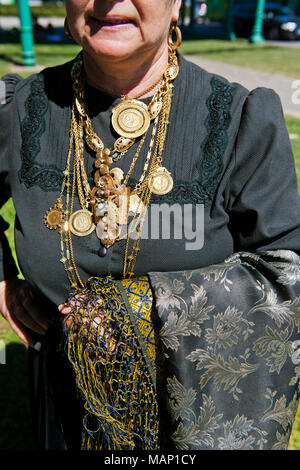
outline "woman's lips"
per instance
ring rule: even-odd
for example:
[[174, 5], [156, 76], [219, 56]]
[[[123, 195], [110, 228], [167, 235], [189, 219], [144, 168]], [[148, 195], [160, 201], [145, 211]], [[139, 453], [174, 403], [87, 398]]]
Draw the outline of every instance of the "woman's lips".
[[115, 28], [113, 27], [121, 28], [125, 26], [133, 25], [133, 21], [127, 18], [109, 17], [111, 18], [98, 18], [92, 17], [92, 21], [102, 28]]

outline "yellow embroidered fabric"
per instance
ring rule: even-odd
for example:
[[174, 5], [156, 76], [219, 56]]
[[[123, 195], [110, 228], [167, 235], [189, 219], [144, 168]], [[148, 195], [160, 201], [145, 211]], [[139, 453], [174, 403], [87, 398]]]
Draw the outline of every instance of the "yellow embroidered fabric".
[[151, 318], [153, 299], [152, 293], [148, 277], [144, 276], [136, 279], [123, 279], [121, 282], [126, 292], [130, 306], [134, 315], [134, 319], [144, 342], [147, 356], [156, 376], [156, 369], [155, 365], [156, 357], [155, 339], [152, 319]]

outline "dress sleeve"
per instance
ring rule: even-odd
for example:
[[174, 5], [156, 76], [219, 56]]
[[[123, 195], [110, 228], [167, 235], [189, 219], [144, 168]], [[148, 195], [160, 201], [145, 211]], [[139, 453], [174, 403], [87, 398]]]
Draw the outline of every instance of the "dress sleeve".
[[298, 192], [294, 158], [283, 114], [280, 100], [277, 94], [272, 90], [264, 88], [258, 88], [250, 93], [245, 103], [239, 131], [235, 147], [235, 169], [230, 179], [229, 186], [229, 194], [227, 210], [230, 217], [230, 226], [235, 244], [235, 251], [244, 251], [259, 252], [267, 250], [287, 249], [300, 253], [300, 201]]
[[230, 227], [235, 241], [235, 253], [222, 263], [188, 271], [149, 273], [157, 317], [157, 333], [162, 342], [165, 376], [162, 387], [166, 390], [166, 407], [171, 413], [164, 420], [171, 444], [180, 449], [274, 450], [287, 448], [299, 398], [300, 350], [300, 208], [294, 159], [278, 96], [272, 90], [256, 89], [247, 97], [235, 147], [235, 166], [228, 182], [225, 206], [230, 218]]
[[[11, 155], [11, 135], [13, 123], [12, 121], [13, 117], [12, 115], [13, 109], [14, 93], [16, 85], [21, 78], [17, 75], [13, 74], [9, 74], [2, 77], [1, 80], [2, 87], [4, 91], [0, 107], [0, 185], [1, 189], [0, 196], [0, 207], [2, 207], [11, 196], [10, 187], [8, 179], [9, 173], [9, 159]], [[14, 277], [18, 274], [18, 270], [13, 259], [5, 233], [9, 225], [7, 223], [1, 216], [0, 218], [0, 281]]]

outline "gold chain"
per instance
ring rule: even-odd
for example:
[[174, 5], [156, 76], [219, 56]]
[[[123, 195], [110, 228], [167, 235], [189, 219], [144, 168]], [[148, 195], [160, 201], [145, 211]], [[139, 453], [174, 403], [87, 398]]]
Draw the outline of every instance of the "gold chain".
[[137, 95], [133, 96], [135, 97], [130, 97], [126, 94], [117, 94], [113, 92], [110, 90], [105, 89], [100, 86], [97, 85], [97, 88], [104, 93], [108, 94], [113, 97], [115, 98], [119, 98], [124, 101], [128, 100], [137, 99], [138, 99], [144, 96], [149, 93], [154, 89], [160, 85], [161, 81], [161, 77], [160, 76], [159, 80], [152, 85], [148, 88]]
[[[80, 285], [83, 287], [83, 283], [78, 272], [75, 260], [74, 255], [72, 240], [72, 234], [69, 226], [68, 228], [68, 233], [67, 231], [68, 240], [69, 252], [69, 256], [71, 260], [71, 264], [69, 268], [70, 271], [74, 271], [76, 275]], [[73, 178], [72, 187], [72, 191], [70, 208], [70, 212], [72, 215], [73, 211], [74, 204], [76, 185], [76, 172], [77, 162], [75, 157], [74, 159]], [[69, 273], [71, 274], [73, 281], [77, 284], [75, 278], [74, 280], [73, 272]]]
[[[77, 281], [75, 275], [74, 277], [73, 271], [78, 274], [74, 258], [73, 251], [71, 233], [69, 228], [69, 224], [66, 220], [60, 230], [61, 257], [60, 261], [63, 263], [67, 276], [72, 287], [77, 287]], [[61, 199], [66, 188], [66, 208], [65, 212], [66, 216], [70, 215], [72, 211], [74, 197], [75, 191], [75, 187], [74, 170], [73, 173], [73, 178], [72, 191], [71, 202], [70, 199], [70, 165], [73, 146], [73, 141], [75, 136], [74, 119], [73, 120], [74, 112], [74, 105], [72, 111], [72, 116], [70, 134], [70, 139], [68, 155], [66, 169], [64, 172], [64, 180], [62, 185], [60, 198], [61, 196]], [[78, 279], [81, 285], [83, 285], [79, 275], [78, 275]], [[75, 165], [75, 159], [74, 162]]]
[[[140, 197], [144, 204], [141, 213], [137, 216], [138, 212], [137, 211], [131, 223], [132, 228], [127, 235], [123, 268], [123, 278], [134, 276], [134, 269], [137, 256], [140, 250], [139, 245], [142, 232], [142, 228], [144, 224], [146, 216], [146, 212], [150, 204], [151, 190], [148, 184], [144, 185], [140, 184], [139, 188], [142, 192]], [[164, 147], [170, 110], [170, 104], [172, 93], [172, 87], [170, 86], [167, 93], [165, 95], [163, 102], [161, 117], [158, 130], [156, 144], [152, 159], [150, 166], [149, 174], [146, 179], [147, 184], [160, 162], [161, 164], [161, 157]], [[129, 244], [130, 236], [133, 231], [138, 231], [138, 236], [134, 239], [130, 255], [128, 255], [129, 249]]]
[[[87, 145], [96, 153], [95, 166], [99, 174], [109, 175], [105, 167], [124, 156], [129, 148], [135, 143], [136, 138], [119, 137], [115, 142], [112, 149], [106, 149], [102, 140], [93, 130], [92, 125], [83, 96], [83, 92], [85, 81], [82, 71], [82, 59], [78, 59], [72, 70], [74, 97], [70, 133], [70, 139], [67, 163], [59, 197], [54, 207], [53, 212], [61, 210], [63, 221], [60, 225], [61, 247], [61, 259], [71, 286], [84, 285], [79, 274], [75, 259], [72, 240], [71, 219], [75, 213], [73, 213], [76, 190], [82, 210], [87, 214], [92, 203], [91, 198], [94, 190], [98, 191], [96, 178], [95, 181], [96, 187], [91, 191], [84, 164], [84, 134]], [[144, 92], [141, 96], [160, 85], [148, 107], [153, 123], [151, 137], [142, 173], [132, 192], [127, 189], [127, 214], [129, 214], [130, 194], [137, 196], [136, 209], [125, 237], [116, 237], [116, 241], [126, 238], [125, 252], [123, 268], [123, 278], [133, 276], [135, 263], [138, 254], [142, 228], [145, 220], [152, 192], [151, 179], [161, 165], [169, 119], [173, 86], [171, 82], [176, 78], [178, 71], [178, 63], [175, 54], [170, 53], [168, 67], [162, 79]], [[146, 139], [147, 129], [142, 136], [123, 184], [124, 188], [128, 188], [128, 182]], [[72, 152], [74, 156], [72, 185], [70, 181], [71, 173], [70, 169]], [[130, 251], [130, 237], [133, 232], [137, 232]], [[48, 228], [56, 228], [48, 216]], [[63, 210], [63, 198], [65, 192], [65, 210]], [[111, 158], [115, 153], [119, 154], [117, 158]]]

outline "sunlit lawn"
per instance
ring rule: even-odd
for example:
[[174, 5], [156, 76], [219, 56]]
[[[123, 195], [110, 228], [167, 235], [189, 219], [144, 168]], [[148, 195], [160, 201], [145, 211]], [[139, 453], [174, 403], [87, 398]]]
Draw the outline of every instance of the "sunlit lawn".
[[[26, 350], [4, 320], [0, 319], [0, 337], [7, 346], [7, 365], [0, 365], [0, 450], [33, 449], [34, 445], [32, 434], [28, 398]], [[241, 65], [245, 65], [264, 70], [283, 73], [293, 76], [300, 76], [300, 70], [299, 51], [273, 47], [249, 46], [246, 41], [241, 40], [231, 43], [226, 41], [206, 40], [199, 41], [187, 41], [182, 48], [182, 52]], [[42, 66], [53, 65], [65, 62], [75, 56], [79, 49], [76, 45], [36, 45], [36, 63]], [[16, 71], [24, 77], [32, 73], [29, 69], [20, 69], [21, 58], [20, 47], [16, 44], [0, 44], [0, 78], [4, 73]], [[287, 124], [295, 156], [296, 167], [300, 189], [300, 121], [294, 118], [286, 117]], [[0, 213], [10, 224], [7, 235], [14, 254], [13, 227], [14, 209], [11, 200], [1, 209]], [[290, 449], [300, 450], [300, 409], [299, 407], [290, 442]]]
[[[185, 40], [180, 49], [180, 53], [200, 56], [208, 59], [249, 67], [268, 72], [281, 74], [297, 78], [300, 77], [300, 70], [299, 49], [284, 47], [278, 47], [270, 44], [260, 45], [250, 45], [246, 39], [238, 39], [234, 41], [219, 40], [213, 39], [202, 39], [200, 40]], [[68, 44], [37, 44], [35, 48], [36, 60], [36, 64], [44, 66], [62, 63], [75, 56], [79, 49], [78, 45]], [[5, 72], [14, 71], [16, 64], [21, 64], [21, 52], [19, 44], [0, 44], [0, 76]], [[30, 72], [23, 71], [22, 76], [29, 74]]]
[[[79, 46], [71, 44], [35, 44], [35, 59], [36, 65], [44, 67], [61, 64], [76, 56], [76, 55], [80, 49]], [[6, 44], [0, 44], [0, 77], [5, 73], [16, 72], [22, 76], [25, 77], [33, 73], [31, 68], [21, 67], [22, 63], [22, 54], [20, 45], [12, 43]]]
[[287, 47], [279, 47], [269, 43], [258, 45], [251, 44], [245, 39], [239, 39], [232, 41], [212, 39], [202, 39], [200, 40], [188, 40], [184, 41], [180, 49], [183, 54], [188, 54], [202, 57], [208, 59], [251, 68], [267, 72], [280, 74], [296, 78], [300, 77], [300, 62], [299, 58], [300, 50]]

